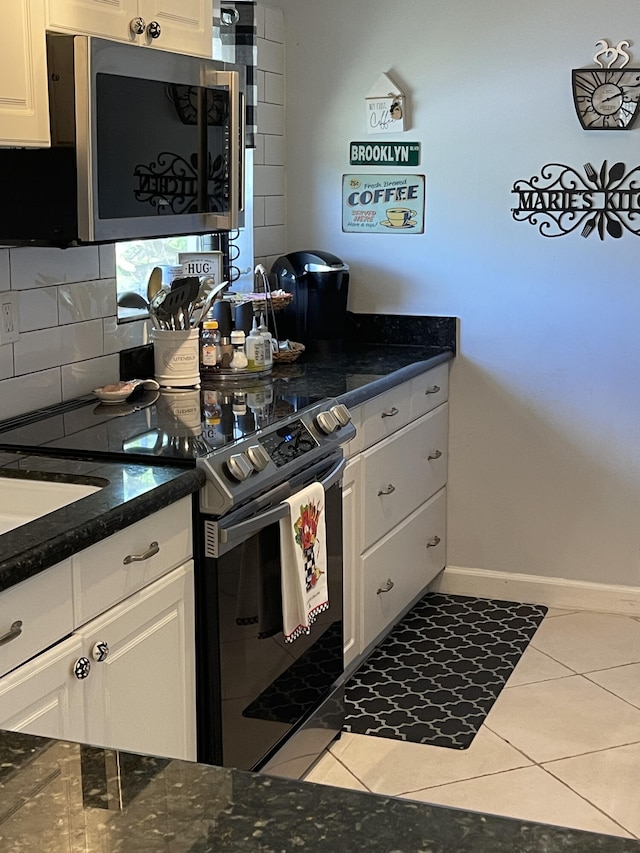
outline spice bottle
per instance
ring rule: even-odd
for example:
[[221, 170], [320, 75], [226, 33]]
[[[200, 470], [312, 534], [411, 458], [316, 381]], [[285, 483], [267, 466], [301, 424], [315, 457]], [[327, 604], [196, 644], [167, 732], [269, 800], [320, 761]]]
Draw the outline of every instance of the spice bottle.
[[231, 332], [231, 344], [233, 349], [233, 353], [230, 364], [230, 368], [233, 370], [246, 370], [248, 365], [248, 361], [245, 349], [245, 333], [241, 330], [235, 330]]
[[220, 357], [220, 335], [218, 327], [218, 322], [215, 320], [208, 320], [203, 323], [201, 334], [200, 353], [200, 364], [201, 372], [208, 373], [214, 372], [219, 369]]

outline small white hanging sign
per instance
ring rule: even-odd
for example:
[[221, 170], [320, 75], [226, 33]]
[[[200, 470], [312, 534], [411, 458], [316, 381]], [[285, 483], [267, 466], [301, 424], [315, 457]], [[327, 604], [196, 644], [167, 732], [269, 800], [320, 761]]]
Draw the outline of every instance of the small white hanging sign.
[[403, 132], [405, 128], [405, 95], [386, 74], [382, 74], [369, 92], [365, 99], [367, 128], [368, 133], [386, 133]]

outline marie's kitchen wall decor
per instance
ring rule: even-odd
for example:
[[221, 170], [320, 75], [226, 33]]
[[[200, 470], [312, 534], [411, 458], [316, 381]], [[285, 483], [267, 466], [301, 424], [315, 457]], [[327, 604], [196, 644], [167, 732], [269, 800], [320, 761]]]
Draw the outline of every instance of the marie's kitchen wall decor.
[[640, 68], [626, 68], [630, 58], [626, 50], [630, 45], [629, 40], [622, 40], [612, 47], [604, 38], [595, 43], [600, 48], [593, 57], [598, 68], [581, 68], [572, 70], [572, 88], [574, 103], [577, 115], [583, 129], [588, 130], [629, 130], [634, 123], [638, 112], [638, 104], [640, 93]]
[[607, 236], [618, 239], [626, 232], [640, 237], [640, 165], [627, 170], [625, 163], [617, 162], [609, 167], [606, 159], [597, 171], [591, 163], [584, 164], [583, 172], [570, 166], [554, 163], [543, 166], [539, 176], [532, 176], [529, 180], [521, 179], [514, 183], [512, 191], [517, 197], [517, 206], [512, 209], [513, 219], [534, 225], [542, 236], [549, 237], [565, 236], [578, 230], [584, 239], [596, 232], [602, 241]]

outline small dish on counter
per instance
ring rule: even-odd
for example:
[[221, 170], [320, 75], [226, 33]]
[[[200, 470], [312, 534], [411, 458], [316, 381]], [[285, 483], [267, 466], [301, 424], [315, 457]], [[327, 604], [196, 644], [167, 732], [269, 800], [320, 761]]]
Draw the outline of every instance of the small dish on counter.
[[105, 385], [92, 391], [102, 403], [113, 404], [122, 403], [132, 394], [138, 389], [159, 390], [159, 384], [153, 379], [143, 379], [145, 380], [133, 379], [135, 380], [121, 381], [116, 383]]

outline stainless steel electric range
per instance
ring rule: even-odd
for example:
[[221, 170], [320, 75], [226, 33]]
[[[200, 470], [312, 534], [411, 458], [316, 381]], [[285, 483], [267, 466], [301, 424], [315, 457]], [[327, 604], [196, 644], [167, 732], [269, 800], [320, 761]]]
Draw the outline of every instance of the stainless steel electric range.
[[[342, 542], [341, 480], [344, 463], [341, 445], [356, 434], [347, 409], [335, 400], [289, 396], [286, 387], [268, 379], [183, 390], [140, 390], [123, 404], [109, 405], [87, 397], [0, 423], [0, 448], [52, 456], [203, 468], [208, 482], [194, 499], [193, 519], [196, 602], [198, 761], [267, 772], [292, 777], [301, 776], [330, 741], [341, 731], [343, 717]], [[289, 511], [285, 499], [312, 482], [321, 482], [325, 490], [326, 535], [329, 606], [311, 627], [310, 633], [285, 644], [282, 627], [279, 520]]]

